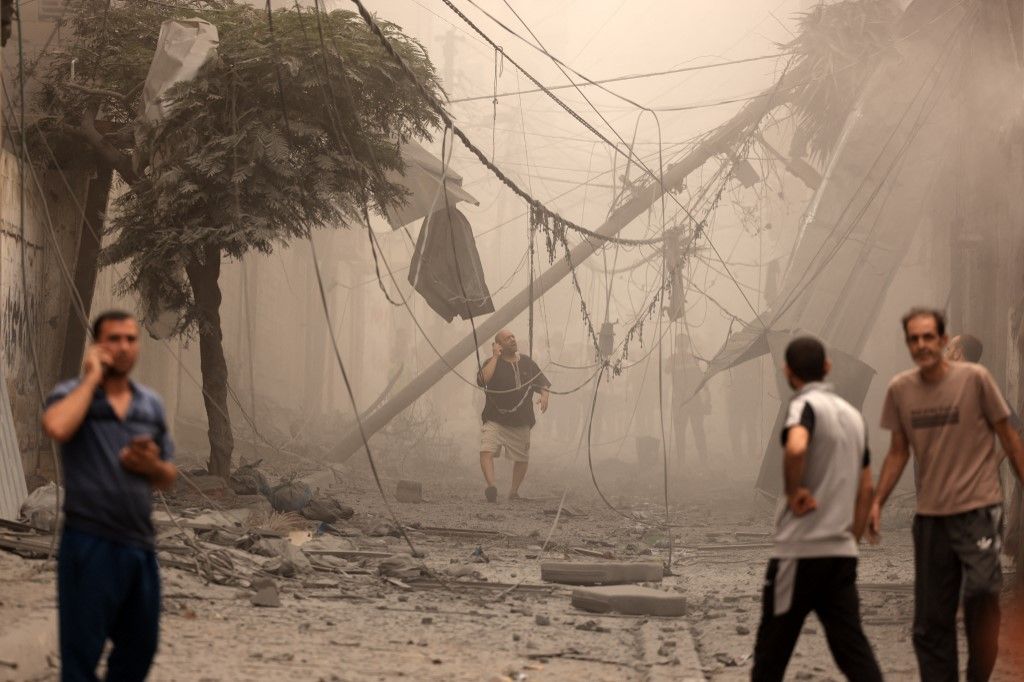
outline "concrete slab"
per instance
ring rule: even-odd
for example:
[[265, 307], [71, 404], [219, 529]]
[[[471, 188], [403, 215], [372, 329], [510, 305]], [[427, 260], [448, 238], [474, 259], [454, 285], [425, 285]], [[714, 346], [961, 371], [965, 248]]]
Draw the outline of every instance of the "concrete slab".
[[686, 598], [676, 593], [664, 592], [656, 589], [633, 585], [616, 585], [617, 586], [581, 587], [573, 590], [571, 602], [574, 607], [584, 610], [599, 613], [616, 612], [629, 615], [667, 616], [683, 616], [687, 611]]
[[613, 585], [644, 582], [661, 582], [664, 574], [663, 564], [659, 561], [631, 562], [613, 562], [609, 561], [593, 562], [546, 561], [541, 563], [541, 579], [545, 581], [571, 585]]

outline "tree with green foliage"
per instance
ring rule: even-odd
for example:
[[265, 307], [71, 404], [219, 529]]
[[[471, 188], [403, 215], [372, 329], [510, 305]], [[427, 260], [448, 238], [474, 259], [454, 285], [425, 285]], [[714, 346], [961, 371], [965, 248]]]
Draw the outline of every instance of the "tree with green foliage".
[[[198, 337], [210, 447], [209, 472], [226, 477], [230, 470], [233, 440], [228, 410], [228, 375], [222, 342], [219, 276], [224, 257], [237, 259], [254, 250], [265, 254], [318, 228], [363, 223], [364, 211], [377, 212], [403, 199], [404, 189], [386, 179], [387, 170], [401, 170], [400, 143], [412, 138], [429, 138], [440, 123], [407, 77], [385, 52], [357, 14], [341, 11], [326, 13], [311, 8], [274, 11], [271, 24], [265, 11], [232, 2], [82, 0], [66, 15], [62, 50], [44, 63], [39, 101], [43, 116], [35, 131], [58, 139], [57, 149], [94, 159], [99, 166], [114, 169], [125, 187], [103, 229], [110, 237], [100, 257], [101, 265], [127, 264], [118, 289], [137, 296], [144, 320], [170, 310], [179, 315], [175, 334]], [[139, 117], [142, 90], [163, 21], [198, 18], [211, 22], [220, 32], [217, 52], [194, 80], [175, 85], [165, 98], [170, 113], [158, 124], [148, 124]], [[436, 73], [423, 47], [393, 24], [379, 21], [394, 47], [436, 95], [442, 94]]]

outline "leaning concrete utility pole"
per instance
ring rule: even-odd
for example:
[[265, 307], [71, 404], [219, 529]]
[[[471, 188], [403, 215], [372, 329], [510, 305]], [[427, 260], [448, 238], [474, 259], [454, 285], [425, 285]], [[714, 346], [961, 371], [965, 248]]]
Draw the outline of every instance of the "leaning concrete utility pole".
[[[707, 138], [686, 156], [666, 170], [663, 183], [651, 182], [632, 199], [614, 211], [596, 232], [607, 237], [616, 235], [636, 218], [644, 213], [667, 191], [681, 186], [689, 174], [699, 168], [713, 156], [729, 152], [755, 130], [761, 121], [772, 109], [785, 103], [794, 80], [790, 74], [746, 105], [736, 116], [709, 134]], [[363, 430], [368, 438], [412, 403], [476, 350], [474, 335], [470, 333], [377, 409], [363, 419]], [[584, 240], [570, 251], [569, 260], [563, 257], [502, 307], [476, 327], [476, 337], [485, 346], [494, 335], [530, 306], [532, 289], [534, 297], [540, 297], [570, 273], [569, 261], [576, 266], [603, 246], [596, 240]], [[362, 437], [358, 428], [353, 428], [342, 438], [338, 450], [341, 461], [345, 461], [363, 445]]]

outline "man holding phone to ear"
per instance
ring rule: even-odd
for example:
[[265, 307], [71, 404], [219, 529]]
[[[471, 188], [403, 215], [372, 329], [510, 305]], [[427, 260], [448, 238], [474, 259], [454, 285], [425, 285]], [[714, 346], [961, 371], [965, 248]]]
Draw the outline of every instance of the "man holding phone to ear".
[[494, 459], [504, 453], [513, 463], [513, 473], [508, 499], [514, 501], [523, 499], [517, 494], [528, 469], [530, 444], [530, 432], [536, 421], [533, 404], [530, 399], [537, 393], [537, 405], [543, 414], [548, 409], [550, 382], [529, 355], [519, 353], [516, 337], [511, 331], [504, 329], [496, 334], [492, 348], [492, 357], [480, 368], [476, 383], [487, 391], [481, 429], [480, 464], [486, 482], [485, 499], [492, 504], [497, 501], [494, 467]]
[[58, 591], [62, 680], [96, 680], [96, 668], [107, 639], [114, 644], [108, 660], [107, 680], [144, 680], [158, 648], [160, 590], [152, 513], [152, 490], [168, 490], [176, 480], [177, 470], [171, 461], [174, 448], [168, 432], [162, 401], [155, 392], [128, 379], [139, 354], [139, 324], [129, 312], [109, 311], [98, 316], [92, 325], [94, 342], [86, 352], [81, 377], [58, 384], [47, 399], [42, 424], [47, 435], [60, 443], [65, 482], [65, 524], [58, 561]]

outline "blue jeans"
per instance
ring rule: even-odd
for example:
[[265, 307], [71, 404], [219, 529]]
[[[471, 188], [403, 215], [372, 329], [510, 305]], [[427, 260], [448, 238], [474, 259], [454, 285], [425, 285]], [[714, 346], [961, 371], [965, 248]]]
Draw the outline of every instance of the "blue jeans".
[[153, 551], [117, 543], [95, 535], [67, 528], [62, 537], [58, 562], [59, 629], [61, 657], [61, 678], [64, 682], [97, 681], [96, 669], [107, 638], [111, 640], [113, 647], [108, 659], [107, 682], [137, 682], [145, 679], [156, 652], [159, 632], [160, 594], [158, 566]]

